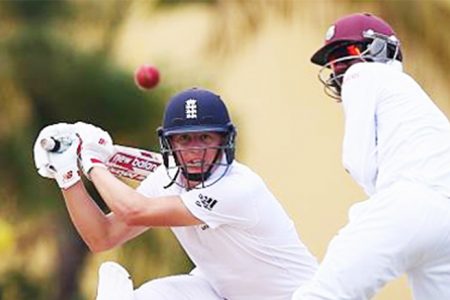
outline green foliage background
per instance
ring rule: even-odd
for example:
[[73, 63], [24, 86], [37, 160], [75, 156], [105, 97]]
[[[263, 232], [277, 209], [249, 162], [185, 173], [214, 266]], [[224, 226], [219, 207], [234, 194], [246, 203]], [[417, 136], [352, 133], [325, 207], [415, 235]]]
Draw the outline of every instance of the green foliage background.
[[[77, 4], [70, 1], [1, 1], [0, 6], [2, 20], [0, 24], [2, 35], [0, 58], [0, 96], [2, 123], [2, 133], [0, 137], [0, 180], [1, 218], [5, 219], [11, 228], [4, 225], [3, 238], [11, 243], [15, 242], [14, 260], [8, 264], [4, 263], [0, 280], [0, 299], [82, 299], [78, 282], [88, 258], [88, 251], [70, 223], [60, 195], [53, 182], [37, 177], [33, 165], [31, 149], [39, 130], [46, 125], [59, 122], [74, 122], [80, 120], [106, 128], [118, 143], [157, 149], [155, 130], [161, 119], [164, 102], [172, 90], [168, 84], [148, 93], [138, 90], [133, 81], [133, 74], [115, 65], [109, 54], [110, 43], [114, 40], [114, 29], [121, 24], [117, 14], [124, 7], [124, 3], [112, 2], [112, 9], [92, 3]], [[68, 27], [88, 26], [91, 21], [105, 41], [89, 51], [74, 47], [66, 33]], [[136, 240], [122, 250], [125, 256], [133, 257], [145, 249], [157, 258], [162, 251], [160, 246], [167, 237], [161, 234], [149, 233], [146, 238]], [[100, 14], [88, 17], [81, 23], [76, 22], [85, 9], [97, 9]], [[190, 266], [182, 254], [179, 264], [172, 266], [173, 270], [184, 270]], [[144, 255], [142, 259], [150, 259], [149, 255]], [[9, 248], [6, 241], [3, 248]], [[103, 205], [97, 196], [98, 204]]]

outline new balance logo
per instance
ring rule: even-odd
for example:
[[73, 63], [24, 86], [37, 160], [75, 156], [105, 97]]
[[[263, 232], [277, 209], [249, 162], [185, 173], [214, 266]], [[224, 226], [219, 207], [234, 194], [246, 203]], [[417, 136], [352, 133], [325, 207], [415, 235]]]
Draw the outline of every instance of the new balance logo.
[[197, 100], [193, 99], [187, 99], [185, 103], [185, 108], [186, 118], [189, 119], [196, 119], [197, 117]]
[[71, 170], [69, 171], [63, 175], [63, 180], [66, 181], [70, 181], [68, 180], [72, 179], [73, 175], [73, 171]]
[[199, 194], [199, 196], [198, 196], [200, 200], [197, 200], [195, 203], [197, 206], [202, 207], [206, 209], [211, 211], [218, 201], [210, 197]]

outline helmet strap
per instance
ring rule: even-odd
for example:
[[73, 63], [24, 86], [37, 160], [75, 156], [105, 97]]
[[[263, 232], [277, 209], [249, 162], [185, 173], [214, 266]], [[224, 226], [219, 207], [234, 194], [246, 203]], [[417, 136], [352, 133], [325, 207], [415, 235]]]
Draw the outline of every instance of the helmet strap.
[[[162, 128], [158, 129], [158, 133], [163, 161], [165, 167], [170, 181], [164, 188], [168, 188], [174, 184], [174, 183], [188, 190], [195, 188], [203, 188], [215, 183], [223, 177], [228, 170], [234, 159], [235, 153], [235, 147], [236, 129], [232, 124], [228, 124], [228, 129], [226, 134], [224, 134], [224, 138], [221, 146], [217, 147], [217, 151], [213, 160], [205, 172], [197, 173], [187, 173], [188, 168], [181, 154], [179, 158], [175, 153], [181, 150], [173, 150], [170, 140], [167, 135], [166, 137]], [[205, 183], [211, 176], [215, 167], [222, 166], [227, 166], [222, 175], [207, 185]], [[187, 182], [185, 183], [176, 182], [181, 173]], [[189, 186], [192, 182], [201, 184], [201, 187]], [[222, 163], [223, 155], [225, 155], [225, 161]], [[175, 174], [169, 170], [175, 171], [176, 170]], [[208, 148], [204, 148], [205, 152]], [[173, 161], [170, 158], [172, 155]]]
[[169, 185], [168, 183], [165, 187], [164, 185], [164, 189], [166, 189], [170, 187], [175, 183], [178, 176], [180, 172], [180, 169], [178, 169], [173, 177], [169, 183]]
[[214, 159], [210, 166], [205, 172], [199, 173], [188, 173], [185, 167], [182, 166], [185, 164], [180, 164], [178, 171], [180, 170], [183, 175], [189, 182], [193, 181], [194, 182], [199, 182], [203, 183], [208, 180], [212, 173], [213, 167], [215, 167], [217, 162], [220, 158], [221, 154], [223, 151], [222, 150], [218, 150]]

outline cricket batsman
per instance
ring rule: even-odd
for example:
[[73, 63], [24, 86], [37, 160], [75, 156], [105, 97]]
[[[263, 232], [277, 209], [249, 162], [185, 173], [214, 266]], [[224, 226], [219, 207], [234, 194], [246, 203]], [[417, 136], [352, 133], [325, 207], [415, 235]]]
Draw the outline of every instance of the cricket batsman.
[[[42, 152], [44, 148], [35, 146], [35, 159], [41, 175], [55, 178], [60, 186], [72, 221], [82, 238], [93, 252], [105, 251], [121, 245], [152, 227], [170, 227], [178, 240], [196, 267], [188, 274], [171, 276], [152, 280], [135, 289], [127, 271], [121, 266], [113, 262], [106, 262], [100, 266], [97, 300], [277, 300], [289, 300], [298, 286], [311, 279], [317, 267], [317, 262], [299, 238], [292, 221], [260, 177], [248, 168], [235, 160], [235, 144], [236, 130], [231, 121], [225, 104], [219, 96], [205, 89], [191, 88], [176, 94], [167, 104], [161, 126], [158, 130], [164, 167], [158, 168], [144, 180], [136, 190], [123, 183], [106, 170], [104, 164], [111, 155], [112, 139], [104, 130], [89, 124], [56, 124], [43, 129], [36, 143], [43, 138], [51, 138], [55, 133], [76, 132], [80, 142], [72, 144], [66, 151], [59, 153]], [[104, 214], [90, 197], [78, 175], [77, 152], [79, 152], [81, 169], [92, 182], [112, 213]], [[48, 160], [48, 164], [43, 164], [40, 160]]]
[[291, 300], [360, 300], [369, 299], [388, 282], [407, 273], [415, 300], [450, 300], [450, 125], [448, 120], [414, 79], [402, 70], [402, 54], [400, 41], [390, 25], [383, 20], [369, 13], [356, 13], [339, 18], [327, 31], [325, 43], [312, 57], [311, 61], [321, 67], [320, 78], [329, 94], [341, 102], [345, 117], [345, 131], [343, 143], [343, 165], [353, 178], [365, 191], [369, 198], [365, 201], [356, 204], [349, 210], [349, 221], [330, 242], [327, 252], [312, 281], [300, 287]]

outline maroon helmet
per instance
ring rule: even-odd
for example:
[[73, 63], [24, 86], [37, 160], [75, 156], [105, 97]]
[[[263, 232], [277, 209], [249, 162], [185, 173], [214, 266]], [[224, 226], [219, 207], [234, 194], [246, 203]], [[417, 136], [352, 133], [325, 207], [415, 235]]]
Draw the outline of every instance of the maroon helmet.
[[[312, 56], [311, 61], [315, 64], [323, 66], [329, 62], [328, 57], [330, 53], [339, 48], [346, 45], [358, 43], [368, 45], [376, 38], [384, 37], [388, 41], [398, 47], [398, 40], [394, 31], [389, 24], [380, 18], [368, 13], [356, 13], [338, 19], [334, 24], [330, 26], [326, 33], [325, 41], [325, 45], [322, 47]], [[398, 51], [396, 59], [401, 60], [401, 55]]]
[[315, 64], [322, 66], [319, 72], [319, 79], [324, 85], [326, 94], [340, 102], [341, 93], [343, 78], [346, 71], [350, 66], [356, 62], [374, 62], [391, 64], [396, 61], [402, 62], [402, 57], [400, 49], [400, 43], [390, 25], [381, 19], [369, 13], [357, 13], [349, 15], [337, 20], [334, 24], [329, 27], [326, 34], [325, 45], [322, 47], [312, 56], [311, 61]]

